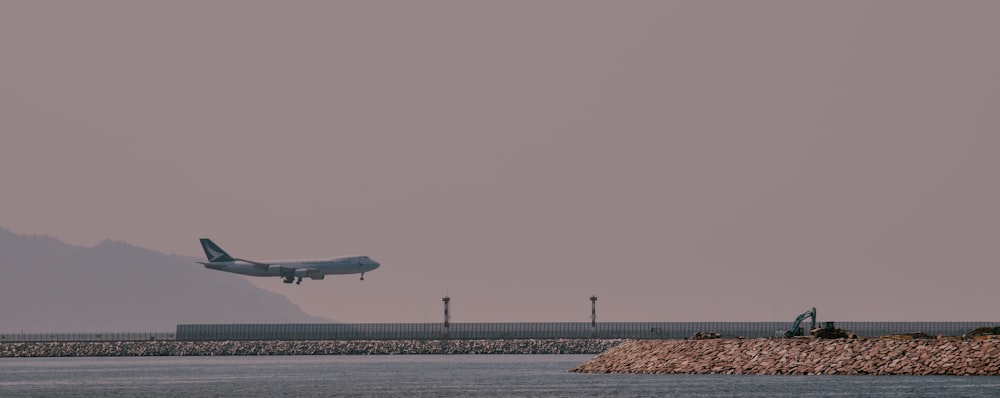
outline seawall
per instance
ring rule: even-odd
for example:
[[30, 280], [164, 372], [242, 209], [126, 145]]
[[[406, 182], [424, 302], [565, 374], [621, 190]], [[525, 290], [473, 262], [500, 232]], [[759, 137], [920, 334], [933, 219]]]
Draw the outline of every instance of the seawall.
[[964, 340], [948, 339], [902, 340], [873, 338], [869, 339], [745, 339], [679, 340], [648, 340], [623, 342], [570, 371], [584, 373], [723, 374], [766, 375], [984, 375], [1000, 376], [1000, 340]]
[[622, 340], [575, 339], [517, 340], [339, 340], [297, 341], [132, 341], [106, 342], [32, 342], [0, 343], [0, 357], [92, 357], [115, 356], [246, 356], [269, 355], [391, 355], [414, 354], [597, 354], [619, 344]]

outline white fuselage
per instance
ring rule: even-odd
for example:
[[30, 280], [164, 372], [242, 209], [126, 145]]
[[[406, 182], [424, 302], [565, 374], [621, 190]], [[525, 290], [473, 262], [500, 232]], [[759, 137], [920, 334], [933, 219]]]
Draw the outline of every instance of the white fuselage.
[[323, 279], [324, 275], [347, 274], [361, 274], [378, 268], [380, 264], [365, 256], [356, 256], [322, 260], [287, 260], [256, 262], [249, 262], [240, 260], [232, 261], [202, 263], [206, 268], [251, 276], [281, 276], [286, 277], [290, 274], [299, 277], [307, 277], [313, 279]]

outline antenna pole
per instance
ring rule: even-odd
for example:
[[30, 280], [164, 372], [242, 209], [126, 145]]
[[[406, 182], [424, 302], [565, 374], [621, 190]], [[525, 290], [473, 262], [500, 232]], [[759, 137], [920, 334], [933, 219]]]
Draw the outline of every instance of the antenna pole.
[[444, 330], [444, 337], [445, 339], [449, 338], [450, 314], [449, 305], [450, 307], [450, 297], [446, 295], [442, 300], [444, 304], [444, 324], [443, 322]]
[[591, 317], [591, 338], [597, 338], [596, 327], [596, 306], [597, 296], [593, 294], [590, 298], [592, 305], [592, 309], [590, 319]]

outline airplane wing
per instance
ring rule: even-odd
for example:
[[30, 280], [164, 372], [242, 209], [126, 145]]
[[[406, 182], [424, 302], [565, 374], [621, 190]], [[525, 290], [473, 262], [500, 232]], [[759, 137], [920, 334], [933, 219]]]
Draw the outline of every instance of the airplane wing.
[[263, 263], [244, 259], [238, 258], [233, 258], [235, 259], [233, 260], [246, 262], [252, 264], [257, 268], [263, 270], [264, 270], [268, 269], [271, 265], [272, 264]]

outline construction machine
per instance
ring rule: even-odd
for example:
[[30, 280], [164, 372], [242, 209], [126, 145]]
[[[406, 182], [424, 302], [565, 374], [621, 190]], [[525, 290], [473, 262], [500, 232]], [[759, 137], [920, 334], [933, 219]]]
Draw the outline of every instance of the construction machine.
[[783, 337], [788, 338], [800, 336], [804, 336], [805, 334], [800, 324], [807, 318], [810, 318], [810, 325], [809, 330], [815, 329], [816, 323], [816, 308], [814, 307], [809, 310], [799, 315], [793, 322], [790, 330], [780, 330], [776, 331], [776, 337]]
[[1000, 338], [1000, 326], [991, 327], [986, 325], [985, 327], [981, 327], [969, 332], [965, 333], [961, 338], [968, 339], [982, 340], [989, 339], [993, 339]]
[[823, 339], [852, 338], [856, 337], [852, 332], [842, 329], [836, 327], [834, 322], [822, 322], [822, 326], [819, 328], [813, 329], [809, 332], [812, 336]]

